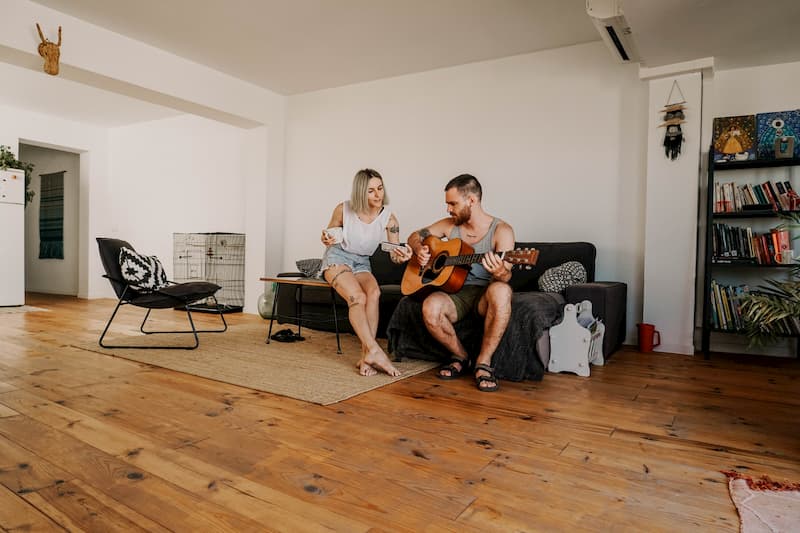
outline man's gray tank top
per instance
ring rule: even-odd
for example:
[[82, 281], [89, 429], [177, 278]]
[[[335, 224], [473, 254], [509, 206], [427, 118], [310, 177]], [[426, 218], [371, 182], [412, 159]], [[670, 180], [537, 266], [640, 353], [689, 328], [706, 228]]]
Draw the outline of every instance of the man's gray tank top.
[[[470, 270], [465, 281], [464, 285], [480, 285], [485, 286], [490, 283], [492, 276], [483, 266], [480, 262], [471, 265]], [[483, 254], [492, 250], [493, 237], [499, 220], [494, 216], [488, 231], [482, 239], [474, 244], [471, 244], [475, 254]], [[460, 226], [455, 226], [452, 230], [449, 237], [450, 239], [457, 238], [461, 238], [460, 230]]]

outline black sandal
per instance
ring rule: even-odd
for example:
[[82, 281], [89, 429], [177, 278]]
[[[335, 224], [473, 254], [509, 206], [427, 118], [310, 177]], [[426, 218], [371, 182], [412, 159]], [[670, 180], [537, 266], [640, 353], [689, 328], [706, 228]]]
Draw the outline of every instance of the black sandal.
[[[455, 356], [452, 356], [449, 364], [440, 367], [437, 373], [437, 377], [442, 380], [453, 380], [459, 378], [468, 371], [469, 362], [469, 358], [462, 359]], [[447, 370], [451, 373], [447, 375], [440, 374], [443, 370]], [[456, 364], [460, 365], [460, 369], [456, 367]]]
[[[488, 373], [488, 376], [475, 376], [476, 387], [482, 392], [496, 392], [499, 388], [499, 384], [495, 374], [495, 369], [488, 365], [480, 363], [475, 365], [476, 374], [478, 370], [482, 370]], [[488, 383], [493, 385], [487, 386], [481, 386], [482, 383]]]
[[302, 341], [306, 339], [289, 329], [284, 329], [277, 332], [270, 337], [273, 340], [280, 342], [291, 342]]

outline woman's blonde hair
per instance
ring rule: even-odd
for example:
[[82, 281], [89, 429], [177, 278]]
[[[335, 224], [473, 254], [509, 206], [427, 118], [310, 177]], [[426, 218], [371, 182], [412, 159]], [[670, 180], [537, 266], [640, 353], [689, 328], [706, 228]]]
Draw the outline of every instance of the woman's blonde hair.
[[350, 202], [351, 208], [358, 213], [365, 213], [368, 209], [367, 192], [370, 179], [375, 178], [380, 179], [384, 189], [383, 205], [389, 205], [389, 199], [385, 184], [381, 175], [374, 169], [366, 168], [358, 171], [354, 177]]

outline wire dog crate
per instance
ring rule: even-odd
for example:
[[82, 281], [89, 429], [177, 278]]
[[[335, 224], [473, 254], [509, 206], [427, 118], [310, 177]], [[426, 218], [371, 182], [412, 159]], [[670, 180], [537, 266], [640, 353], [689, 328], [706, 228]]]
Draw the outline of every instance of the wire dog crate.
[[[173, 254], [174, 276], [175, 282], [206, 281], [218, 284], [222, 287], [216, 294], [217, 303], [223, 312], [242, 312], [244, 301], [245, 235], [236, 233], [173, 233], [174, 249]], [[201, 310], [217, 311], [212, 298], [191, 307]]]

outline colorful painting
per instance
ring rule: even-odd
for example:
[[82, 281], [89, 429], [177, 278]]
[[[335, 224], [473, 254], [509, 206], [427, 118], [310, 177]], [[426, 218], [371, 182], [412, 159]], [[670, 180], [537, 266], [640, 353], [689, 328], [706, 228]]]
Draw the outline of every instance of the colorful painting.
[[763, 113], [757, 114], [757, 136], [758, 142], [757, 151], [758, 159], [795, 158], [800, 158], [800, 109], [780, 112]]
[[742, 116], [721, 117], [715, 118], [713, 122], [713, 138], [714, 160], [721, 162], [728, 161], [751, 160], [756, 158], [756, 126], [755, 115], [740, 115]]

